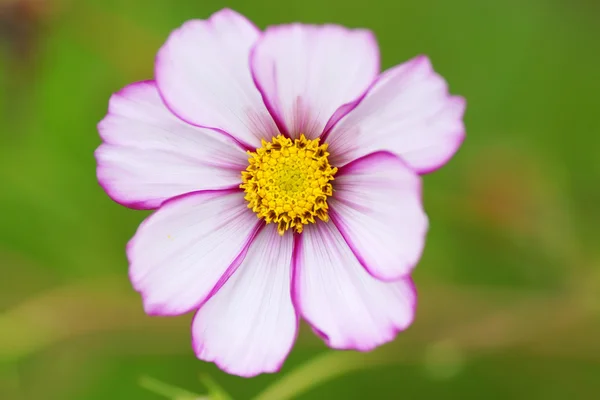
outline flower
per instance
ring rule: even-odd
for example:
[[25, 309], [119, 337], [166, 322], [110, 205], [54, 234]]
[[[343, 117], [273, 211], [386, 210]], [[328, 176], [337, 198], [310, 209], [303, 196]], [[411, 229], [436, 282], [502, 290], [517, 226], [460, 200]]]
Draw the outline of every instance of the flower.
[[172, 33], [156, 57], [155, 80], [130, 84], [110, 98], [108, 115], [98, 125], [103, 144], [96, 150], [98, 181], [112, 199], [130, 208], [158, 210], [143, 222], [127, 247], [131, 283], [142, 294], [144, 310], [150, 315], [179, 315], [196, 310], [192, 325], [193, 349], [200, 359], [212, 361], [227, 372], [247, 377], [278, 370], [292, 347], [302, 316], [331, 348], [367, 351], [389, 341], [413, 322], [417, 297], [410, 274], [422, 254], [428, 221], [422, 208], [420, 175], [441, 167], [457, 151], [464, 137], [464, 98], [449, 95], [445, 81], [435, 73], [425, 55], [380, 73], [378, 46], [372, 32], [333, 25], [320, 26], [296, 24], [268, 27], [263, 33], [239, 13], [225, 9], [204, 20], [191, 20]]

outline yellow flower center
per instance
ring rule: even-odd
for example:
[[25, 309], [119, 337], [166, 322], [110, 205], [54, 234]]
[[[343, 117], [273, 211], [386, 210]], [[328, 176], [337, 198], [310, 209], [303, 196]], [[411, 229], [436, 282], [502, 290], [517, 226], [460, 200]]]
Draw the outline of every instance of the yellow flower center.
[[278, 232], [283, 235], [286, 230], [292, 229], [301, 234], [304, 224], [315, 223], [315, 217], [328, 222], [328, 211], [327, 198], [333, 194], [331, 182], [338, 168], [332, 168], [328, 160], [327, 144], [319, 144], [319, 139], [309, 140], [303, 135], [294, 140], [280, 135], [267, 142], [262, 140], [262, 146], [254, 152], [249, 152], [249, 164], [246, 170], [242, 172], [242, 183], [239, 188], [244, 189], [249, 208], [268, 223], [277, 223]]

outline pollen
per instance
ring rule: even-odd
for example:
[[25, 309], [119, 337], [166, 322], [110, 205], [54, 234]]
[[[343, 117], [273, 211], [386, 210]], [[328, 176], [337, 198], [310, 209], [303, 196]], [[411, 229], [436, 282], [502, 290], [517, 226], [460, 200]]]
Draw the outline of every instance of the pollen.
[[242, 173], [242, 183], [239, 188], [244, 189], [248, 207], [267, 223], [275, 223], [281, 236], [290, 228], [298, 233], [302, 232], [304, 225], [315, 222], [317, 218], [327, 222], [329, 218], [327, 199], [333, 193], [332, 181], [338, 169], [330, 166], [328, 159], [327, 144], [319, 144], [320, 139], [308, 139], [303, 135], [294, 140], [280, 135], [268, 142], [263, 139], [262, 146], [253, 152], [249, 151], [249, 165]]

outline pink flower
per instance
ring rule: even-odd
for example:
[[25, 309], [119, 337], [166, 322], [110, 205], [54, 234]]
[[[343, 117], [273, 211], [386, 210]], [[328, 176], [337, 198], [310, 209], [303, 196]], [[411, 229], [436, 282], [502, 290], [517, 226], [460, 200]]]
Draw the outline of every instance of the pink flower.
[[367, 351], [392, 340], [413, 321], [417, 295], [409, 275], [421, 256], [428, 222], [422, 207], [420, 174], [437, 170], [453, 156], [464, 138], [464, 98], [449, 95], [445, 81], [434, 72], [428, 59], [422, 55], [380, 74], [378, 46], [372, 32], [333, 25], [318, 26], [294, 24], [271, 27], [262, 32], [243, 16], [227, 8], [204, 20], [191, 20], [172, 33], [157, 55], [154, 81], [134, 83], [111, 97], [108, 114], [98, 126], [103, 142], [96, 152], [99, 181], [111, 198], [127, 207], [158, 210], [142, 223], [127, 249], [132, 285], [142, 295], [145, 312], [152, 315], [178, 315], [197, 310], [192, 326], [193, 348], [200, 359], [213, 362], [229, 373], [248, 377], [278, 370], [293, 345], [302, 316], [331, 348]]

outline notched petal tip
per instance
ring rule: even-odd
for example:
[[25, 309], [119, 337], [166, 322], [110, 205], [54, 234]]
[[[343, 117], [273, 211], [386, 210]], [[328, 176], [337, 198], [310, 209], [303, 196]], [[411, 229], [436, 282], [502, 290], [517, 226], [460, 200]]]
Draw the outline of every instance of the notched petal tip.
[[160, 207], [160, 201], [156, 201], [152, 199], [143, 200], [131, 198], [128, 193], [119, 187], [120, 185], [115, 183], [117, 179], [115, 178], [114, 173], [111, 173], [112, 168], [110, 158], [106, 155], [111, 153], [111, 145], [103, 142], [94, 152], [94, 157], [96, 161], [96, 177], [99, 185], [113, 202], [134, 210], [152, 210]]
[[450, 95], [450, 101], [455, 111], [457, 117], [462, 118], [464, 117], [466, 110], [467, 105], [467, 101], [465, 97], [456, 95], [452, 95], [451, 97]]
[[[351, 29], [336, 25], [311, 25], [295, 23], [267, 28], [254, 47], [251, 58], [251, 68], [256, 86], [261, 93], [265, 103], [281, 130], [294, 138], [303, 133], [310, 139], [315, 139], [331, 128], [334, 123], [353, 108], [356, 102], [375, 79], [379, 71], [379, 50], [373, 34], [365, 29]], [[326, 84], [329, 90], [322, 90]], [[335, 121], [329, 121], [335, 115]]]
[[336, 182], [336, 195], [331, 201], [331, 218], [360, 263], [371, 275], [380, 280], [390, 282], [409, 276], [421, 258], [428, 229], [428, 220], [422, 205], [422, 179], [396, 155], [385, 151], [380, 151], [359, 158], [340, 169]]
[[155, 209], [167, 199], [185, 193], [208, 189], [222, 189], [240, 185], [239, 171], [247, 165], [247, 157], [243, 150], [230, 138], [216, 132], [191, 126], [174, 116], [165, 106], [153, 81], [142, 81], [127, 86], [111, 96], [107, 115], [98, 123], [98, 130], [103, 142], [95, 151], [98, 180], [109, 196], [118, 203], [133, 209]]
[[380, 345], [393, 340], [397, 333], [407, 328], [414, 319], [414, 309], [415, 294], [410, 281], [403, 280], [389, 283], [379, 281], [368, 274], [360, 264], [334, 225], [322, 223], [308, 226], [302, 237], [300, 246], [294, 262], [294, 292], [295, 304], [303, 316], [331, 348], [369, 351]]
[[158, 52], [155, 63], [155, 77], [161, 97], [171, 112], [191, 125], [217, 130], [230, 136], [246, 148], [257, 148], [261, 138], [276, 135], [277, 129], [270, 117], [252, 81], [248, 61], [251, 49], [261, 34], [260, 30], [244, 16], [230, 9], [224, 9], [212, 15], [207, 20], [192, 20], [185, 23], [173, 32]]
[[267, 225], [262, 229], [249, 249], [246, 257], [238, 269], [213, 297], [204, 304], [196, 314], [192, 323], [192, 346], [197, 357], [205, 361], [212, 362], [228, 373], [249, 378], [264, 373], [278, 372], [292, 347], [297, 334], [298, 318], [291, 300], [290, 289], [290, 272], [293, 241], [293, 235], [289, 232], [280, 237], [274, 225]]
[[421, 67], [429, 71], [433, 72], [433, 66], [431, 60], [429, 56], [425, 54], [420, 54], [414, 57], [413, 58], [413, 59], [408, 61], [408, 62], [412, 62], [417, 64]]
[[416, 171], [421, 174], [427, 173], [440, 167], [450, 160], [462, 142], [464, 135], [464, 126], [462, 119], [465, 105], [459, 96], [450, 96], [446, 80], [436, 73], [429, 58], [425, 55], [420, 55], [400, 65], [383, 72], [358, 106], [333, 128], [328, 136], [333, 161], [340, 165], [344, 165], [365, 154], [380, 150], [387, 150], [399, 155]]

